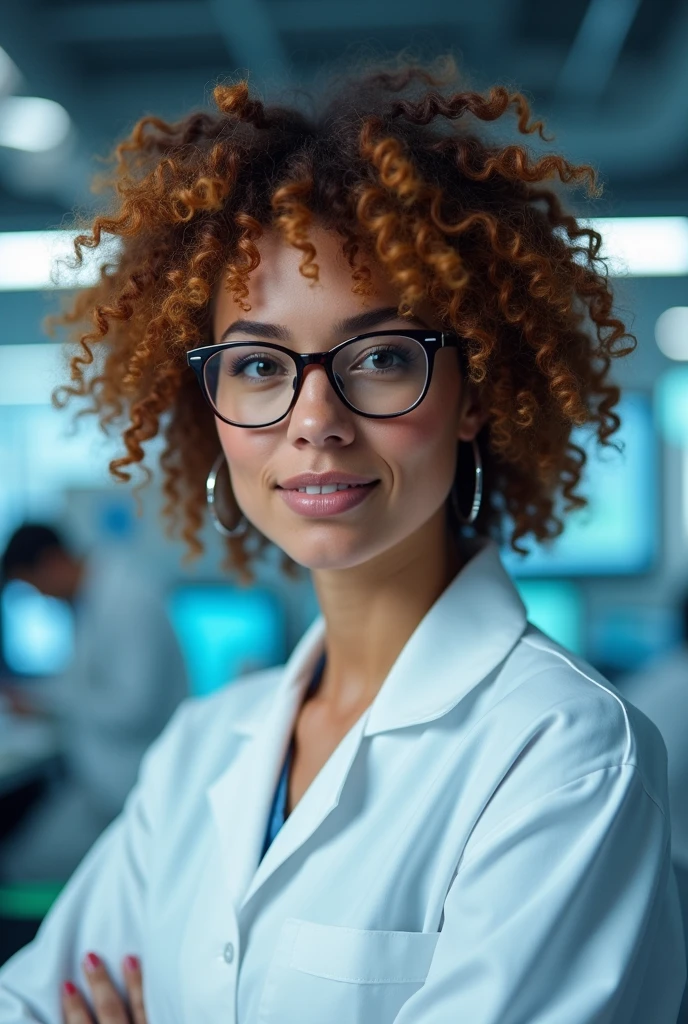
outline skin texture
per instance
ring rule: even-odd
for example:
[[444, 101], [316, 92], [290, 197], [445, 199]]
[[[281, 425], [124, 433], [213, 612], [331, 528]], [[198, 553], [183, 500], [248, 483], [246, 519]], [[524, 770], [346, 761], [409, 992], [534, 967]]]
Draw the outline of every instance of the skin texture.
[[[338, 399], [321, 367], [308, 366], [299, 398], [288, 417], [268, 428], [241, 429], [217, 420], [218, 433], [230, 469], [232, 488], [240, 509], [259, 530], [298, 563], [310, 569], [326, 627], [326, 667], [318, 695], [305, 705], [296, 724], [296, 750], [288, 800], [292, 808], [350, 725], [371, 702], [406, 641], [462, 564], [446, 526], [445, 506], [454, 476], [458, 440], [471, 441], [484, 421], [479, 404], [462, 380], [456, 351], [447, 349], [438, 352], [429, 392], [418, 408], [401, 417], [378, 421], [354, 414]], [[261, 262], [250, 278], [248, 315], [224, 288], [215, 297], [213, 331], [216, 343], [231, 324], [242, 319], [280, 325], [290, 331], [289, 345], [300, 352], [320, 351], [350, 337], [337, 328], [338, 321], [369, 310], [398, 306], [398, 296], [379, 268], [373, 265], [374, 291], [368, 299], [352, 293], [351, 272], [342, 254], [339, 236], [319, 228], [312, 235], [319, 255], [320, 281], [308, 281], [299, 271], [300, 254], [275, 232], [267, 232], [260, 244]], [[380, 483], [362, 505], [336, 516], [313, 519], [300, 516], [286, 505], [274, 485], [298, 472], [340, 469], [378, 479]], [[419, 305], [415, 313], [427, 327], [441, 326], [430, 310]], [[410, 325], [399, 315], [380, 325], [382, 330]], [[241, 332], [232, 335], [230, 340], [253, 340], [261, 334]]]

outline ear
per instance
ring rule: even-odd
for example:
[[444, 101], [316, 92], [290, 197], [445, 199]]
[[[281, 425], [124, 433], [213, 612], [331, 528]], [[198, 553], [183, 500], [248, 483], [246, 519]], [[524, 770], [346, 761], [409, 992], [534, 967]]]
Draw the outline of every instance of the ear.
[[464, 441], [473, 441], [484, 425], [488, 418], [487, 412], [484, 407], [476, 388], [472, 385], [468, 384], [462, 397], [460, 414], [457, 431], [457, 439]]

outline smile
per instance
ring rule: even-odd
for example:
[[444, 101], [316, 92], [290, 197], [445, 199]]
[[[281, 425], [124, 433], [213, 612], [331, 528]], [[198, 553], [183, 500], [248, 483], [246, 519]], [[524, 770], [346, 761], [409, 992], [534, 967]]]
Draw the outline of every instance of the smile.
[[282, 498], [290, 509], [298, 514], [313, 518], [319, 518], [344, 513], [362, 504], [375, 489], [379, 481], [374, 481], [364, 485], [329, 484], [322, 487], [312, 486], [296, 489], [277, 488]]

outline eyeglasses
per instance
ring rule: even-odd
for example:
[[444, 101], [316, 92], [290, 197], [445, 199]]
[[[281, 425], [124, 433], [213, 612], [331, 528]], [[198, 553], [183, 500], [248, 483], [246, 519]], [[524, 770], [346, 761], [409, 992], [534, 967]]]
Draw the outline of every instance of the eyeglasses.
[[187, 362], [196, 375], [206, 399], [218, 417], [231, 425], [250, 428], [270, 426], [287, 416], [298, 398], [306, 367], [312, 364], [323, 366], [338, 397], [353, 412], [372, 418], [389, 418], [406, 414], [418, 406], [426, 395], [430, 385], [436, 351], [446, 347], [456, 347], [464, 370], [465, 357], [457, 335], [440, 331], [414, 329], [383, 331], [357, 335], [324, 352], [303, 354], [277, 344], [258, 342], [229, 342], [195, 348], [187, 353]]

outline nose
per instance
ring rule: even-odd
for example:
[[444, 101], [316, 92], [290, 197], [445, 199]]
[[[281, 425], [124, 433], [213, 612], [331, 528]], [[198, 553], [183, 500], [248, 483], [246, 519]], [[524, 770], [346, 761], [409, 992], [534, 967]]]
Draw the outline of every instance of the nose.
[[298, 396], [289, 416], [288, 428], [288, 436], [291, 441], [295, 442], [301, 439], [315, 445], [321, 445], [328, 440], [335, 440], [341, 443], [350, 443], [355, 433], [354, 415], [342, 402], [329, 381], [325, 368], [316, 364], [305, 367]]

